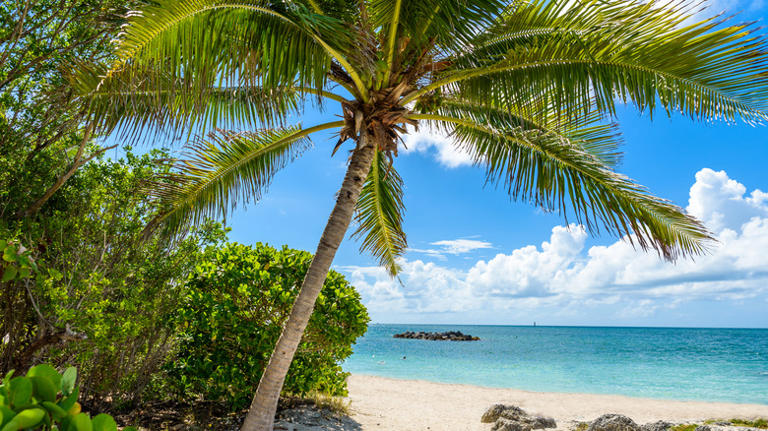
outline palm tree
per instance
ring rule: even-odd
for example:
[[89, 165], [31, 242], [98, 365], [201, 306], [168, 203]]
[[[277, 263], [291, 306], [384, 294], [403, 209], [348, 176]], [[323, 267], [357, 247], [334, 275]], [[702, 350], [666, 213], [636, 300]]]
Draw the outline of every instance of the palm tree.
[[[697, 120], [762, 122], [768, 98], [766, 45], [749, 25], [730, 25], [726, 20], [711, 18], [692, 23], [696, 11], [682, 3], [650, 0], [155, 0], [139, 12], [131, 13], [117, 44], [116, 61], [107, 67], [83, 67], [74, 80], [90, 109], [92, 125], [101, 132], [131, 137], [154, 131], [193, 135], [186, 160], [178, 161], [172, 173], [158, 180], [154, 193], [165, 209], [152, 224], [177, 235], [207, 217], [225, 215], [235, 204], [259, 199], [274, 173], [309, 147], [309, 134], [335, 128], [339, 138], [333, 153], [347, 142], [351, 142], [347, 172], [298, 297], [256, 391], [242, 430], [270, 430], [285, 376], [335, 254], [355, 215], [362, 250], [370, 252], [395, 276], [399, 257], [404, 253], [402, 181], [392, 164], [402, 135], [417, 127], [432, 127], [445, 132], [486, 171], [489, 182], [501, 183], [513, 197], [574, 218], [594, 234], [604, 230], [671, 260], [702, 253], [711, 237], [701, 223], [614, 170], [620, 156], [618, 127], [611, 122], [617, 104], [630, 103], [647, 112], [678, 112]], [[286, 123], [307, 104], [340, 114], [341, 120], [304, 127]]]

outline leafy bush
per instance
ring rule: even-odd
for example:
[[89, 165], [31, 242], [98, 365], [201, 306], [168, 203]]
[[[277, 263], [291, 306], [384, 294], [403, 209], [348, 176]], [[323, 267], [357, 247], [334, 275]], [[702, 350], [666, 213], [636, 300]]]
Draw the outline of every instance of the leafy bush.
[[[94, 431], [117, 431], [116, 421], [108, 414], [100, 414], [92, 418], [86, 413], [81, 412], [81, 407], [77, 400], [80, 390], [75, 386], [77, 371], [73, 366], [60, 375], [51, 365], [43, 364], [31, 368], [24, 377], [13, 377], [13, 370], [7, 374], [0, 385], [0, 430], [4, 431], [29, 430]], [[133, 426], [123, 430], [134, 430]]]
[[174, 327], [168, 325], [167, 316], [179, 307], [188, 277], [205, 246], [225, 241], [225, 230], [217, 223], [210, 222], [171, 244], [159, 231], [145, 238], [143, 229], [158, 210], [144, 191], [145, 184], [167, 170], [160, 161], [169, 154], [155, 150], [137, 157], [128, 150], [120, 160], [94, 160], [79, 169], [41, 210], [41, 217], [33, 221], [0, 220], [0, 376], [12, 368], [21, 372], [38, 363], [49, 363], [55, 366], [76, 365], [80, 375], [81, 398], [100, 410], [102, 400], [118, 404], [137, 402], [174, 346]]
[[[226, 401], [234, 408], [245, 407], [257, 385], [300, 287], [312, 257], [310, 253], [284, 247], [280, 250], [259, 243], [252, 247], [238, 244], [230, 244], [217, 249], [210, 249], [205, 258], [195, 268], [187, 284], [187, 296], [174, 318], [180, 329], [178, 350], [174, 361], [167, 366], [171, 386], [183, 397], [196, 396], [211, 400]], [[315, 390], [335, 395], [346, 395], [346, 375], [339, 364], [352, 353], [351, 344], [367, 330], [368, 315], [359, 295], [340, 273], [330, 271], [299, 349], [291, 367], [284, 388], [284, 392], [300, 395]]]
[[0, 253], [2, 256], [2, 261], [0, 261], [0, 282], [5, 283], [30, 277], [37, 269], [35, 262], [30, 256], [29, 251], [19, 244], [14, 241], [0, 238]]

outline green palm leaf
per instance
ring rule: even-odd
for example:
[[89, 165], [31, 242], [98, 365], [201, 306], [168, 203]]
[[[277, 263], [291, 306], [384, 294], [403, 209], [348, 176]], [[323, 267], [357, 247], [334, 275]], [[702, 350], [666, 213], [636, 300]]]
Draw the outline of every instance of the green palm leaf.
[[434, 111], [447, 117], [467, 119], [477, 124], [484, 125], [497, 130], [518, 130], [548, 137], [553, 140], [559, 140], [580, 148], [610, 166], [617, 166], [623, 157], [619, 149], [622, 142], [616, 123], [604, 123], [604, 117], [597, 112], [579, 109], [567, 115], [548, 104], [546, 98], [531, 99], [500, 108], [480, 104], [456, 97], [447, 97]]
[[97, 130], [104, 134], [115, 133], [122, 139], [134, 139], [139, 135], [166, 133], [174, 135], [218, 128], [232, 128], [247, 124], [260, 124], [269, 128], [284, 124], [288, 116], [298, 112], [303, 93], [311, 90], [288, 87], [282, 88], [268, 88], [246, 84], [230, 87], [217, 86], [215, 82], [204, 83], [175, 77], [161, 67], [142, 67], [137, 71], [138, 66], [123, 69], [108, 80], [101, 80], [103, 70], [91, 69], [83, 66], [71, 79], [75, 87], [88, 103], [90, 120]]
[[399, 270], [396, 260], [404, 253], [407, 246], [406, 236], [402, 229], [403, 207], [403, 184], [402, 179], [392, 166], [387, 162], [387, 158], [381, 151], [377, 151], [370, 171], [362, 190], [356, 206], [356, 216], [359, 226], [353, 235], [361, 240], [361, 251], [368, 251], [385, 267], [392, 276], [396, 275]]
[[[530, 94], [548, 94], [554, 106], [567, 110], [572, 106], [593, 106], [602, 112], [614, 113], [616, 100], [631, 100], [641, 109], [652, 111], [660, 104], [667, 112], [678, 111], [699, 119], [714, 119], [758, 121], [765, 119], [768, 105], [768, 64], [765, 59], [767, 50], [762, 38], [754, 36], [748, 25], [722, 27], [719, 22], [710, 20], [684, 27], [680, 24], [688, 15], [659, 6], [656, 2], [641, 3], [623, 1], [619, 9], [613, 1], [605, 7], [586, 1], [581, 7], [588, 19], [599, 23], [583, 33], [574, 32], [551, 37], [512, 38], [501, 55], [483, 48], [466, 60], [457, 61], [434, 82], [410, 97], [414, 98], [438, 88], [445, 88], [474, 99], [487, 95], [500, 103], [503, 99], [522, 100]], [[591, 13], [587, 6], [599, 9], [601, 13]]]
[[259, 199], [270, 183], [274, 174], [308, 147], [307, 135], [316, 131], [339, 126], [344, 123], [335, 122], [304, 129], [295, 128], [277, 129], [268, 129], [257, 132], [237, 132], [218, 130], [213, 131], [205, 138], [199, 138], [189, 146], [189, 158], [177, 162], [173, 172], [165, 176], [153, 185], [151, 192], [164, 211], [148, 225], [149, 230], [161, 224], [165, 225], [172, 235], [184, 233], [189, 226], [198, 224], [207, 218], [226, 217], [229, 209]]
[[513, 198], [531, 202], [549, 211], [557, 210], [567, 218], [570, 211], [591, 233], [598, 233], [602, 225], [612, 234], [626, 237], [632, 244], [637, 243], [642, 249], [653, 248], [665, 258], [673, 260], [679, 257], [701, 254], [712, 237], [703, 225], [670, 202], [655, 197], [628, 178], [613, 171], [598, 158], [568, 140], [563, 140], [549, 134], [521, 128], [502, 130], [477, 124], [470, 120], [430, 115], [418, 115], [413, 117], [437, 122], [440, 127], [452, 129], [462, 148], [470, 153], [478, 164], [485, 167], [489, 181], [503, 183]]
[[[200, 0], [160, 0], [131, 16], [120, 39], [116, 54], [119, 58], [106, 78], [126, 65], [134, 63], [160, 63], [174, 77], [196, 82], [220, 81], [224, 87], [244, 82], [268, 88], [291, 86], [298, 82], [301, 87], [324, 88], [333, 57], [347, 68], [352, 69], [338, 50], [352, 45], [354, 35], [342, 21], [328, 16], [317, 14], [302, 4], [293, 2]], [[354, 69], [348, 72], [356, 77]]]
[[455, 52], [464, 48], [479, 32], [488, 27], [505, 8], [507, 2], [499, 0], [431, 0], [411, 1], [389, 0], [367, 0], [366, 4], [373, 28], [381, 28], [382, 34], [391, 34], [391, 24], [396, 24], [399, 30], [395, 33], [400, 38], [411, 40], [417, 43], [424, 43], [431, 40], [440, 48], [449, 52]]

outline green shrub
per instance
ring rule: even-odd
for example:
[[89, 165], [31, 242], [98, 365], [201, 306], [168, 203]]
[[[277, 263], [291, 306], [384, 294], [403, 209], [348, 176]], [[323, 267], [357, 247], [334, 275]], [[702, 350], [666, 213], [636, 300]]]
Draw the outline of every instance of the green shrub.
[[[70, 367], [61, 375], [51, 365], [43, 364], [31, 368], [24, 377], [13, 377], [13, 370], [7, 374], [0, 385], [0, 431], [32, 430], [89, 431], [117, 431], [116, 421], [108, 414], [100, 414], [92, 418], [86, 413], [81, 412], [81, 407], [77, 400], [80, 391], [75, 385], [77, 375], [76, 368]], [[129, 426], [125, 431], [135, 429]]]
[[[184, 304], [173, 317], [180, 330], [176, 359], [166, 367], [171, 388], [183, 398], [195, 397], [226, 402], [234, 409], [246, 406], [257, 385], [293, 303], [312, 257], [311, 253], [285, 248], [279, 250], [259, 243], [252, 247], [238, 244], [230, 244], [207, 252], [204, 260], [197, 265], [189, 279]], [[289, 372], [284, 387], [286, 393], [302, 395], [314, 390], [334, 395], [346, 395], [346, 375], [339, 364], [352, 353], [351, 344], [367, 330], [368, 315], [359, 295], [341, 274], [331, 270], [318, 299], [315, 310]]]
[[[159, 231], [145, 237], [144, 228], [159, 210], [145, 191], [146, 183], [168, 171], [161, 161], [169, 155], [156, 149], [139, 156], [127, 150], [120, 160], [94, 160], [79, 169], [41, 210], [40, 218], [18, 222], [9, 217], [0, 219], [0, 377], [12, 368], [21, 373], [40, 362], [60, 367], [72, 365], [78, 368], [81, 399], [96, 409], [124, 407], [158, 395], [152, 389], [153, 380], [175, 345], [175, 328], [167, 324], [167, 316], [179, 307], [188, 276], [205, 247], [226, 240], [226, 232], [219, 223], [207, 222], [182, 239], [171, 242]], [[0, 213], [3, 207], [4, 187], [0, 186]]]
[[733, 425], [740, 426], [757, 428], [764, 429], [768, 429], [768, 419], [762, 418], [758, 418], [754, 420], [738, 419], [731, 419], [730, 421]]

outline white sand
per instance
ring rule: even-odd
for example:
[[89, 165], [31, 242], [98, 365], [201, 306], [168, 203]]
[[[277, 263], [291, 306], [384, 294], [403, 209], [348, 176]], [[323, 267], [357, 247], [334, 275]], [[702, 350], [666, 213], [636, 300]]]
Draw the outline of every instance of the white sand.
[[467, 385], [434, 383], [425, 381], [405, 380], [359, 375], [351, 375], [348, 381], [352, 418], [362, 425], [363, 430], [387, 430], [410, 431], [435, 430], [439, 431], [490, 430], [490, 425], [480, 423], [480, 418], [486, 409], [496, 403], [517, 405], [529, 412], [555, 417], [559, 429], [567, 429], [575, 421], [590, 421], [605, 413], [619, 413], [629, 416], [639, 424], [660, 420], [679, 422], [719, 419], [768, 417], [768, 405], [740, 404], [661, 400], [612, 395], [531, 392], [513, 389], [500, 389]]

